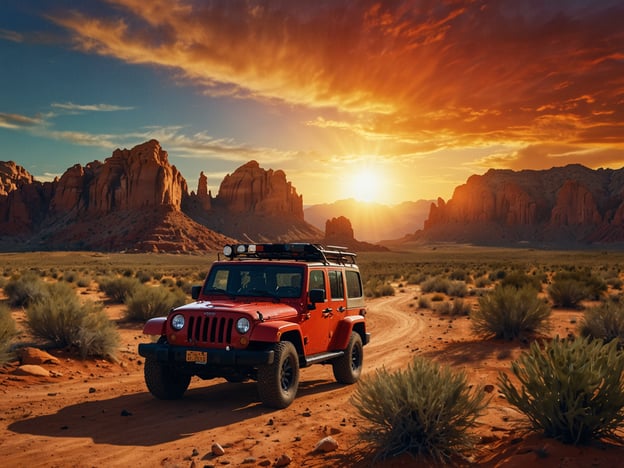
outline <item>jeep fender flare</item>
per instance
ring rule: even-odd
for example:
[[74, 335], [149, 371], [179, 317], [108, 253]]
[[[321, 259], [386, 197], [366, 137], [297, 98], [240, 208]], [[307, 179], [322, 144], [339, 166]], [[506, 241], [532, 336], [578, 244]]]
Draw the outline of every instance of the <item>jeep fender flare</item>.
[[[264, 342], [275, 343], [281, 341], [284, 335], [292, 335], [294, 334], [298, 337], [299, 343], [294, 343], [297, 348], [302, 341], [300, 327], [296, 323], [281, 321], [276, 321], [272, 322], [263, 322], [255, 326], [249, 340], [255, 342]], [[291, 338], [289, 341], [293, 341]]]
[[331, 343], [331, 348], [335, 350], [342, 350], [346, 348], [349, 342], [352, 331], [355, 331], [361, 335], [363, 343], [366, 343], [365, 336], [366, 331], [365, 324], [365, 318], [360, 315], [356, 315], [352, 316], [348, 316], [340, 321], [337, 327]]
[[143, 328], [143, 334], [150, 335], [156, 335], [161, 336], [165, 334], [165, 326], [167, 317], [157, 317], [148, 320], [145, 324]]

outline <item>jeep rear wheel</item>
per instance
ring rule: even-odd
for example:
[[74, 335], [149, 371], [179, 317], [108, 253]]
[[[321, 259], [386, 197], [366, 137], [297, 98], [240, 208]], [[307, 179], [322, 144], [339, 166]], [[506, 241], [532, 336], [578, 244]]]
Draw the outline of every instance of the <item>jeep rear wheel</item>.
[[152, 358], [146, 358], [144, 366], [144, 375], [146, 384], [152, 395], [159, 399], [166, 400], [180, 399], [190, 384], [191, 376], [178, 371], [170, 365], [159, 362]]
[[294, 345], [290, 342], [281, 342], [274, 345], [274, 362], [270, 365], [265, 365], [258, 368], [258, 391], [262, 402], [267, 406], [280, 409], [285, 408], [291, 404], [295, 397], [298, 389], [299, 379], [299, 359]]
[[348, 345], [343, 356], [333, 361], [332, 364], [334, 376], [337, 382], [344, 384], [352, 384], [358, 381], [362, 370], [363, 360], [363, 346], [361, 336], [356, 332], [352, 332]]

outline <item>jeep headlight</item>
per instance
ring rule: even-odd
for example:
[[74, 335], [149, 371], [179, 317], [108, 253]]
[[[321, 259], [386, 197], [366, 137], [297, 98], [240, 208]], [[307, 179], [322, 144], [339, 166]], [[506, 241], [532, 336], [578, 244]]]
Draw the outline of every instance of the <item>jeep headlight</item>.
[[238, 319], [236, 323], [236, 330], [237, 330], [239, 334], [244, 334], [248, 332], [250, 328], [250, 323], [248, 319], [243, 317], [243, 318]]
[[173, 317], [171, 321], [171, 325], [174, 330], [180, 330], [184, 327], [185, 323], [185, 318], [182, 314], [178, 314]]

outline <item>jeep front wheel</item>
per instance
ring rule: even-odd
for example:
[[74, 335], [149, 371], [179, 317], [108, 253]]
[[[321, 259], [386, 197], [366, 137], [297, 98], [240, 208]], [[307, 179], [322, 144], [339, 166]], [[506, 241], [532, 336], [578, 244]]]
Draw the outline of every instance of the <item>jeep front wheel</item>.
[[348, 345], [343, 356], [333, 361], [332, 364], [334, 376], [337, 382], [344, 384], [352, 384], [358, 381], [362, 370], [363, 360], [363, 346], [361, 336], [356, 332], [352, 332]]
[[284, 342], [276, 343], [273, 348], [274, 352], [274, 360], [272, 364], [259, 367], [257, 383], [259, 395], [262, 402], [267, 406], [280, 409], [288, 407], [294, 399], [298, 390], [299, 378], [299, 359], [294, 345], [290, 342]]
[[180, 399], [190, 384], [191, 376], [178, 371], [170, 365], [159, 362], [152, 358], [146, 358], [144, 366], [144, 375], [146, 384], [152, 395], [159, 399], [166, 400]]

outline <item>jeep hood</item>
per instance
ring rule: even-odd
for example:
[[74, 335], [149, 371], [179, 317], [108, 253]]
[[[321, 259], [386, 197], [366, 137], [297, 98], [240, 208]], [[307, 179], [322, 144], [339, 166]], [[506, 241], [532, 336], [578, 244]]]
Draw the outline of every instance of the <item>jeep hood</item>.
[[185, 311], [192, 312], [211, 312], [221, 314], [227, 314], [248, 315], [251, 321], [259, 318], [258, 312], [260, 312], [264, 320], [281, 320], [291, 318], [297, 316], [297, 310], [293, 307], [284, 303], [276, 303], [265, 301], [239, 302], [234, 301], [198, 301], [175, 308], [175, 312], [184, 313]]

